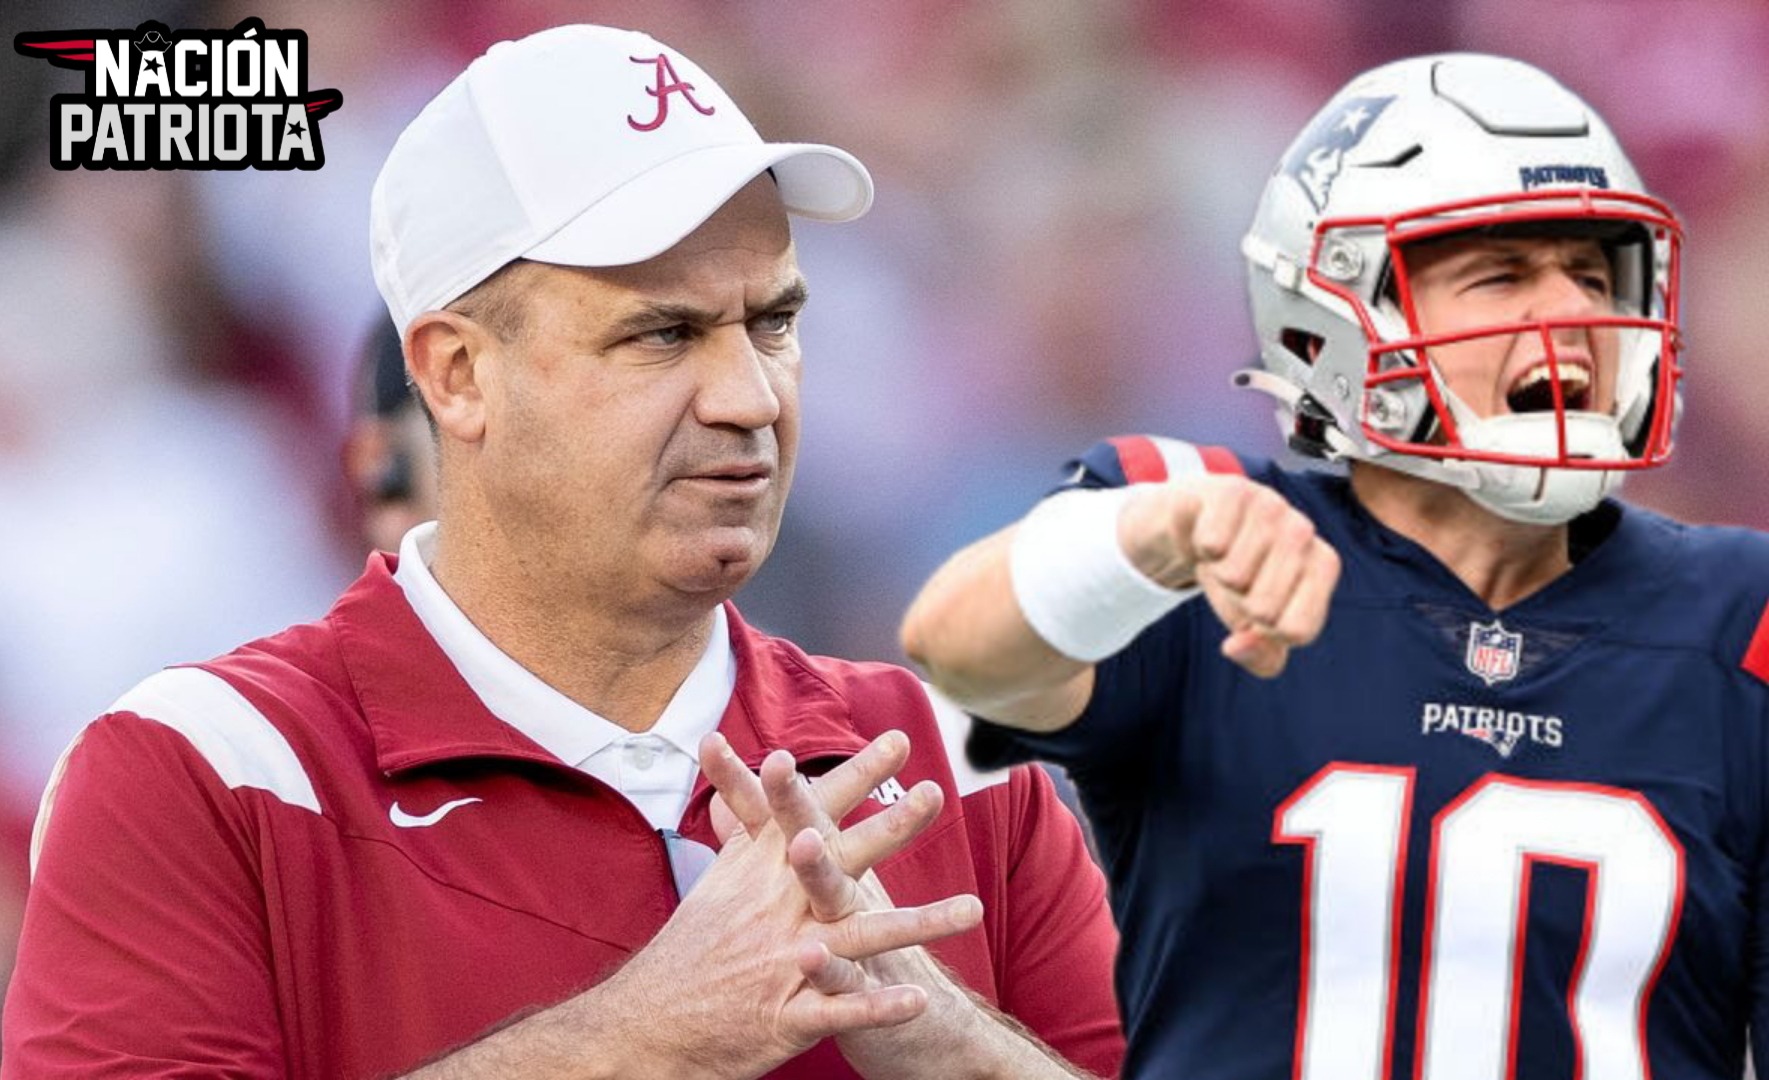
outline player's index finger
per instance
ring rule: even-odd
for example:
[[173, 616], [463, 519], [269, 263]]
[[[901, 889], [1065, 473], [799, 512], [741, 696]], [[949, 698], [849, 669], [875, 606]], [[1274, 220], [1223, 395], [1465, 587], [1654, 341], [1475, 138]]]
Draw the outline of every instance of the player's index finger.
[[1286, 637], [1280, 620], [1309, 567], [1314, 534], [1312, 525], [1302, 515], [1291, 515], [1280, 521], [1271, 547], [1254, 578], [1252, 586], [1243, 599], [1243, 607], [1256, 624], [1276, 629], [1280, 637]]
[[1317, 637], [1324, 626], [1339, 576], [1341, 567], [1337, 553], [1323, 541], [1318, 540], [1310, 547], [1306, 568], [1278, 624], [1286, 639], [1298, 644], [1309, 644]]
[[1197, 487], [1197, 507], [1191, 531], [1192, 555], [1195, 563], [1214, 561], [1227, 554], [1240, 528], [1250, 495], [1248, 487], [1242, 484], [1200, 482]]
[[1212, 568], [1222, 583], [1237, 592], [1244, 593], [1251, 589], [1275, 543], [1277, 525], [1289, 514], [1294, 513], [1283, 500], [1269, 489], [1256, 486], [1245, 486], [1234, 534], [1227, 541], [1227, 548]]

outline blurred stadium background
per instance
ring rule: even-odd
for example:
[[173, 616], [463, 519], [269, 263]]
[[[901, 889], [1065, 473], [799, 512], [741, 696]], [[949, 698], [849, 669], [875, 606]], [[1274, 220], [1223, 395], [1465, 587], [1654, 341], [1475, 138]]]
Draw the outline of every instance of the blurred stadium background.
[[1266, 407], [1227, 382], [1253, 355], [1236, 245], [1267, 173], [1298, 126], [1352, 73], [1402, 55], [1455, 48], [1511, 54], [1547, 67], [1606, 113], [1650, 183], [1686, 217], [1687, 414], [1673, 466], [1630, 484], [1635, 500], [1689, 519], [1769, 526], [1769, 384], [1758, 355], [1769, 336], [1769, 6], [1758, 0], [1193, 0], [903, 0], [816, 4], [794, 0], [442, 3], [7, 3], [0, 10], [7, 43], [17, 32], [114, 26], [227, 27], [250, 15], [309, 34], [309, 87], [342, 89], [345, 106], [322, 123], [327, 163], [320, 173], [57, 172], [47, 164], [49, 95], [79, 89], [79, 75], [7, 51], [0, 63], [0, 813], [0, 977], [9, 971], [31, 809], [56, 755], [85, 722], [144, 674], [319, 614], [362, 565], [361, 519], [340, 464], [357, 357], [384, 314], [366, 257], [367, 190], [392, 139], [426, 99], [490, 42], [566, 21], [598, 21], [644, 28], [699, 60], [746, 108], [766, 137], [831, 141], [855, 151], [875, 172], [879, 201], [857, 226], [797, 229], [814, 299], [804, 323], [804, 440], [796, 490], [775, 560], [739, 601], [751, 618], [820, 652], [896, 659], [895, 622], [919, 581], [955, 547], [1007, 522], [1056, 478], [1061, 459], [1103, 435], [1148, 430], [1270, 454], [1279, 445]]

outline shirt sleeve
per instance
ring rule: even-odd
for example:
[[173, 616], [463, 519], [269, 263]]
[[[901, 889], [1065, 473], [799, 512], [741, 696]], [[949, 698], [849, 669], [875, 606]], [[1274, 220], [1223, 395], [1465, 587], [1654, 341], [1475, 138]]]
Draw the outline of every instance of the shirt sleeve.
[[14, 976], [6, 1001], [0, 1078], [147, 1077], [278, 1078], [286, 1074], [253, 818], [237, 792], [226, 787], [180, 733], [131, 714], [114, 714], [92, 724], [66, 755], [39, 822], [41, 845], [28, 898]]
[[1112, 981], [1118, 937], [1107, 905], [1105, 879], [1088, 853], [1079, 823], [1058, 797], [1049, 776], [1038, 768], [1019, 768], [1000, 790], [1009, 801], [1004, 937], [999, 984], [1001, 1007], [1075, 1064], [1107, 1078], [1117, 1075], [1126, 1051]]

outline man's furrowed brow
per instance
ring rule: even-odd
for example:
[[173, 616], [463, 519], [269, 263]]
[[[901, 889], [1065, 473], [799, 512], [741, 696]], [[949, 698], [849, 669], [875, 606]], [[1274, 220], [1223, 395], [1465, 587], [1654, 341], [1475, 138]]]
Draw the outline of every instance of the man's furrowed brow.
[[[647, 301], [611, 324], [610, 334], [623, 337], [673, 325], [712, 325], [722, 320], [722, 313], [686, 303], [658, 301]], [[768, 298], [746, 308], [745, 318], [784, 309], [798, 309], [808, 300], [808, 286], [802, 277], [792, 281]]]
[[1433, 264], [1429, 264], [1429, 273], [1437, 276], [1439, 280], [1455, 281], [1490, 273], [1519, 271], [1528, 261], [1526, 256], [1519, 251], [1483, 245], [1458, 252], [1447, 254]]
[[1493, 267], [1511, 268], [1527, 263], [1530, 257], [1528, 251], [1520, 247], [1503, 246], [1478, 249], [1468, 253], [1460, 266], [1465, 269], [1482, 270]]
[[703, 325], [716, 320], [716, 314], [689, 304], [658, 302], [646, 302], [614, 322], [610, 328], [610, 336], [623, 337], [680, 324]]
[[747, 314], [751, 316], [790, 308], [796, 310], [802, 308], [808, 300], [809, 295], [807, 281], [800, 276], [782, 288], [775, 295], [750, 309]]

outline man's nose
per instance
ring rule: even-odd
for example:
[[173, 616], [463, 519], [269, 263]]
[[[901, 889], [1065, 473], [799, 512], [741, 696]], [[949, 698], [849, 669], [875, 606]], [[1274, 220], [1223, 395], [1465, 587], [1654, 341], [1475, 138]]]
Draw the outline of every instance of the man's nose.
[[[1576, 273], [1564, 267], [1556, 267], [1539, 272], [1526, 320], [1556, 323], [1567, 320], [1582, 320], [1613, 313], [1606, 296], [1590, 286], [1587, 275]], [[1556, 358], [1564, 358], [1569, 351], [1599, 362], [1609, 352], [1602, 343], [1613, 334], [1576, 323], [1572, 325], [1554, 325], [1544, 329], [1540, 345]]]
[[1607, 300], [1587, 284], [1584, 276], [1564, 268], [1557, 267], [1541, 271], [1536, 277], [1527, 317], [1533, 319], [1548, 319], [1582, 317], [1607, 311]]
[[702, 365], [695, 405], [696, 418], [708, 426], [730, 425], [750, 430], [771, 426], [780, 416], [780, 399], [770, 375], [778, 365], [774, 358], [761, 354], [744, 325], [722, 326], [709, 336], [699, 360]]

